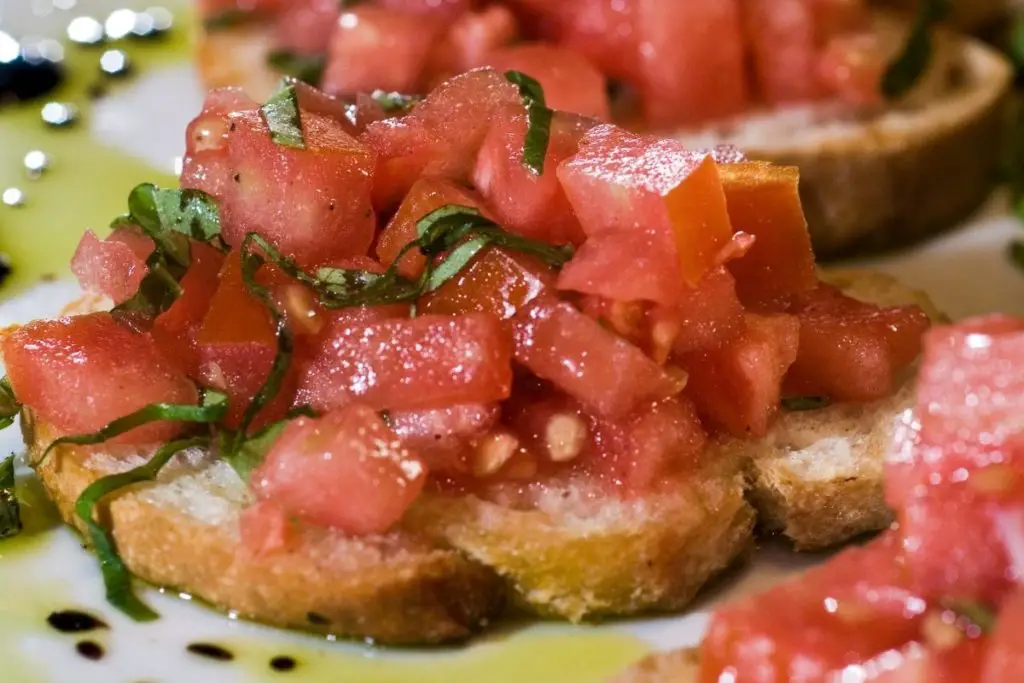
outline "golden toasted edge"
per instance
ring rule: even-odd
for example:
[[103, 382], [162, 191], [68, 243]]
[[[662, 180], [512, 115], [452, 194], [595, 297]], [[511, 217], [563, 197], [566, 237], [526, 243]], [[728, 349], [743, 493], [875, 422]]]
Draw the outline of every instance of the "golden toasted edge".
[[[892, 514], [884, 500], [883, 465], [895, 418], [913, 403], [913, 372], [891, 396], [871, 404], [839, 404], [816, 410], [781, 414], [766, 439], [753, 441], [727, 440], [717, 443], [716, 448], [747, 461], [748, 496], [759, 514], [759, 522], [764, 530], [780, 532], [790, 539], [798, 550], [818, 550], [841, 543], [861, 534], [886, 528], [892, 521]], [[947, 320], [924, 293], [901, 285], [896, 279], [880, 273], [857, 270], [822, 272], [822, 278], [843, 289], [850, 296], [881, 305], [918, 304], [935, 323]]]
[[597, 502], [588, 501], [588, 492], [569, 487], [552, 493], [533, 510], [512, 509], [472, 497], [431, 499], [416, 512], [418, 526], [438, 532], [451, 545], [505, 577], [518, 603], [535, 614], [566, 618], [573, 622], [648, 612], [679, 610], [688, 604], [707, 581], [731, 564], [751, 547], [754, 512], [744, 498], [744, 485], [738, 464], [722, 461], [687, 479], [680, 479], [667, 489], [629, 501], [599, 496]]
[[857, 126], [855, 134], [846, 133], [788, 146], [773, 140], [769, 146], [747, 145], [745, 150], [750, 157], [801, 168], [801, 197], [817, 254], [825, 258], [854, 250], [869, 250], [909, 243], [954, 226], [969, 215], [987, 198], [998, 179], [1006, 106], [1013, 76], [1012, 66], [1001, 53], [972, 38], [949, 37], [962, 58], [964, 84], [916, 111], [895, 116], [888, 114]]
[[611, 679], [608, 683], [693, 683], [698, 680], [699, 672], [699, 649], [693, 648], [653, 654], [646, 657], [625, 671]]
[[[369, 539], [351, 539], [319, 529], [304, 532], [298, 549], [264, 558], [252, 557], [241, 548], [238, 532], [238, 491], [226, 490], [223, 503], [231, 513], [208, 523], [151, 495], [161, 489], [170, 497], [190, 496], [192, 471], [183, 468], [156, 484], [141, 485], [111, 495], [100, 511], [109, 524], [121, 555], [133, 574], [151, 583], [189, 593], [238, 616], [271, 625], [392, 644], [424, 644], [465, 639], [502, 614], [505, 597], [502, 582], [492, 571], [405, 529]], [[35, 471], [66, 522], [82, 531], [82, 524], [74, 513], [74, 503], [88, 484], [112, 472], [114, 459], [75, 446], [59, 447]], [[31, 463], [36, 463], [54, 435], [25, 411], [22, 424]], [[212, 483], [215, 497], [219, 483]]]

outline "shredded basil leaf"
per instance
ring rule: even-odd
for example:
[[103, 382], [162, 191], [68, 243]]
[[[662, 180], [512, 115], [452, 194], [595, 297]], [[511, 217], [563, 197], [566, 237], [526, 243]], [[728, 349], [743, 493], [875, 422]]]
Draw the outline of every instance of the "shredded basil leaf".
[[97, 521], [94, 516], [95, 508], [103, 498], [123, 488], [139, 483], [154, 480], [165, 465], [178, 453], [189, 448], [209, 445], [209, 437], [196, 437], [167, 443], [158, 450], [148, 462], [129, 471], [101, 478], [90, 485], [82, 492], [75, 504], [75, 512], [87, 529], [88, 535], [99, 559], [108, 602], [134, 620], [140, 622], [153, 621], [160, 616], [137, 597], [132, 589], [131, 575], [119, 554], [112, 533]]
[[17, 535], [23, 529], [20, 515], [20, 504], [16, 495], [15, 482], [14, 454], [0, 462], [0, 540]]
[[904, 95], [913, 88], [926, 71], [932, 59], [933, 49], [932, 26], [947, 17], [952, 7], [952, 0], [920, 0], [919, 9], [909, 35], [902, 51], [888, 67], [882, 77], [881, 90], [887, 99], [896, 99]]
[[394, 91], [386, 91], [378, 89], [371, 92], [370, 97], [388, 114], [405, 114], [423, 99], [422, 96], [406, 94]]
[[790, 411], [805, 411], [819, 409], [829, 406], [831, 402], [829, 398], [821, 396], [800, 396], [796, 397], [783, 398], [781, 403], [784, 409]]
[[283, 420], [267, 426], [232, 449], [230, 442], [222, 455], [245, 483], [250, 480], [252, 471], [262, 464], [270, 448], [278, 438], [290, 420]]
[[148, 405], [130, 414], [115, 420], [96, 432], [89, 434], [74, 435], [58, 438], [49, 445], [39, 460], [40, 465], [55, 448], [62, 445], [92, 445], [102, 443], [142, 425], [160, 421], [170, 421], [203, 424], [213, 424], [219, 422], [226, 416], [228, 408], [228, 398], [226, 394], [210, 389], [205, 389], [198, 405], [167, 404], [161, 403]]
[[488, 237], [481, 235], [465, 241], [453, 250], [436, 268], [432, 269], [423, 291], [428, 293], [436, 290], [453, 278], [466, 267], [478, 253], [490, 243]]
[[275, 94], [261, 107], [260, 111], [270, 130], [271, 138], [278, 145], [300, 149], [306, 149], [301, 124], [301, 117], [297, 94], [293, 83], [285, 79]]
[[304, 55], [287, 50], [275, 50], [268, 55], [267, 62], [275, 69], [308, 84], [316, 86], [321, 82], [327, 59], [322, 55]]
[[505, 72], [505, 77], [518, 87], [527, 110], [527, 131], [525, 136], [523, 152], [523, 164], [539, 176], [543, 173], [545, 159], [550, 140], [550, 129], [553, 116], [552, 110], [547, 107], [543, 89], [537, 80], [521, 72], [511, 70]]
[[996, 611], [989, 605], [980, 601], [966, 600], [945, 600], [940, 603], [948, 609], [967, 619], [981, 630], [982, 634], [990, 634], [995, 626], [997, 618]]
[[17, 399], [10, 384], [9, 378], [5, 376], [0, 381], [0, 430], [7, 428], [12, 424], [19, 413], [21, 409], [21, 404]]
[[191, 189], [161, 189], [150, 183], [144, 183], [135, 187], [128, 196], [129, 214], [153, 240], [162, 240], [170, 232], [176, 232], [199, 241], [210, 242], [220, 238], [221, 230], [219, 207], [216, 199], [201, 190]]

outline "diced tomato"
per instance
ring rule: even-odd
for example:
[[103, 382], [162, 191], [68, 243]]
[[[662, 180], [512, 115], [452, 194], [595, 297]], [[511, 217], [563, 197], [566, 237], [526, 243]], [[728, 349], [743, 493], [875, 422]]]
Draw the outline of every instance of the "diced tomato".
[[727, 604], [715, 612], [701, 648], [700, 683], [717, 683], [730, 675], [734, 681], [809, 683], [828, 680], [847, 666], [860, 664], [886, 651], [900, 648], [916, 637], [927, 604], [909, 588], [899, 558], [900, 534], [891, 532], [863, 548], [848, 549], [828, 563], [764, 593]]
[[599, 415], [616, 418], [626, 415], [642, 403], [669, 397], [678, 393], [682, 386], [639, 349], [605, 329], [596, 321], [580, 312], [568, 303], [541, 300], [518, 315], [515, 329], [516, 359], [538, 376], [551, 382]]
[[483, 66], [487, 55], [493, 51], [510, 44], [519, 36], [518, 21], [509, 9], [501, 5], [490, 5], [477, 12], [467, 12], [461, 15], [449, 26], [445, 35], [432, 52], [428, 66], [428, 86], [433, 86], [452, 75]]
[[896, 374], [916, 358], [921, 347], [921, 337], [929, 325], [927, 315], [917, 306], [882, 308], [847, 297], [831, 285], [822, 285], [788, 309], [800, 319], [800, 344], [797, 359], [787, 376], [786, 389], [790, 394], [824, 396], [843, 401], [869, 401], [884, 397], [891, 392]]
[[[659, 323], [673, 325], [677, 329], [672, 344], [673, 351], [678, 354], [717, 349], [740, 336], [745, 331], [744, 310], [737, 297], [737, 283], [728, 270], [721, 266], [709, 272], [696, 287], [686, 287], [675, 306], [668, 308], [656, 307], [651, 314], [654, 319], [653, 328]], [[662, 336], [668, 336], [667, 330]]]
[[180, 283], [182, 293], [171, 306], [154, 320], [151, 333], [162, 352], [189, 376], [195, 379], [200, 379], [200, 364], [197, 343], [200, 328], [219, 283], [219, 276], [224, 260], [223, 254], [212, 246], [192, 241], [191, 248], [192, 263]]
[[[922, 652], [909, 652], [905, 655], [897, 668], [886, 668], [891, 665], [891, 656], [868, 671], [881, 671], [878, 675], [869, 674], [864, 680], [871, 683], [980, 683], [980, 676], [987, 652], [988, 638], [972, 637], [964, 634], [961, 641], [955, 644], [938, 647], [930, 647]], [[946, 624], [951, 629], [959, 628], [954, 624]]]
[[497, 404], [463, 404], [439, 409], [390, 411], [387, 417], [388, 424], [404, 445], [418, 453], [428, 464], [432, 472], [444, 472], [452, 474], [462, 474], [468, 471], [466, 455], [472, 441], [487, 435], [498, 422], [501, 410]]
[[297, 403], [311, 405], [320, 411], [359, 401], [378, 409], [409, 410], [441, 408], [459, 404], [495, 402], [508, 397], [511, 383], [511, 351], [507, 336], [498, 320], [491, 315], [474, 314], [455, 317], [428, 315], [402, 320], [393, 320], [331, 327], [327, 342], [304, 369]]
[[326, 92], [336, 95], [347, 95], [379, 89], [402, 92], [417, 92], [427, 56], [444, 26], [436, 18], [364, 5], [345, 10], [340, 16], [332, 36], [322, 86]]
[[605, 120], [610, 118], [606, 78], [586, 58], [570, 49], [545, 43], [524, 43], [491, 52], [486, 58], [486, 65], [503, 73], [509, 70], [519, 71], [536, 79], [543, 89], [547, 106], [557, 110]]
[[660, 235], [638, 226], [635, 230], [613, 232], [589, 237], [561, 271], [558, 280], [558, 288], [595, 295], [622, 302], [653, 301], [672, 307], [678, 300], [681, 287], [675, 256], [666, 249]]
[[189, 123], [186, 132], [186, 152], [183, 161], [180, 183], [182, 188], [203, 190], [217, 198], [223, 197], [231, 181], [231, 170], [227, 152], [229, 125], [227, 116], [233, 112], [250, 111], [257, 108], [258, 104], [249, 98], [241, 88], [227, 87], [212, 90], [205, 99], [202, 112]]
[[[482, 203], [465, 188], [449, 181], [425, 178], [417, 181], [411, 188], [397, 211], [379, 237], [375, 251], [383, 263], [391, 265], [406, 245], [417, 239], [417, 222], [433, 211], [448, 204], [463, 205], [483, 211]], [[404, 255], [399, 267], [399, 272], [406, 277], [415, 278], [421, 274], [426, 263], [425, 257], [417, 248]]]
[[845, 102], [856, 107], [879, 105], [884, 101], [880, 85], [887, 63], [876, 36], [869, 34], [842, 35], [831, 39], [818, 59], [816, 73], [818, 80], [826, 91], [836, 95]]
[[550, 269], [541, 262], [529, 256], [494, 247], [486, 249], [455, 277], [440, 288], [422, 299], [420, 303], [424, 312], [453, 315], [478, 312], [491, 314], [503, 322], [510, 321], [530, 304], [540, 298], [549, 296], [552, 290], [554, 276]]
[[836, 36], [857, 32], [869, 28], [871, 23], [871, 15], [865, 0], [813, 0], [811, 8], [813, 13], [818, 43], [823, 45]]
[[109, 297], [116, 304], [123, 303], [134, 296], [148, 271], [146, 260], [154, 248], [152, 240], [138, 231], [127, 228], [119, 228], [104, 240], [100, 240], [90, 229], [85, 232], [71, 261], [71, 269], [84, 289]]
[[654, 127], [675, 127], [701, 123], [734, 115], [743, 111], [748, 100], [746, 55], [739, 0], [688, 0], [684, 2], [665, 2], [661, 0], [636, 0], [636, 30], [640, 46], [640, 85], [647, 122]]
[[746, 330], [738, 339], [717, 350], [687, 354], [679, 357], [679, 362], [689, 374], [687, 392], [696, 404], [703, 417], [732, 435], [741, 437], [764, 436], [780, 402], [781, 380], [796, 358], [800, 327], [796, 317], [784, 314], [764, 316], [747, 313]]
[[1006, 681], [1024, 680], [1024, 589], [1018, 587], [999, 612], [997, 624], [989, 640], [989, 647], [980, 683], [1000, 683]]
[[341, 4], [335, 0], [292, 0], [275, 21], [276, 35], [276, 47], [303, 55], [322, 55], [327, 51], [341, 15]]
[[814, 254], [798, 191], [799, 173], [797, 168], [757, 162], [723, 164], [718, 168], [726, 199], [732, 229], [754, 236], [756, 241], [744, 257], [730, 262], [729, 269], [736, 278], [737, 291], [742, 301], [749, 304], [769, 301], [809, 291], [817, 285]]
[[473, 183], [491, 207], [501, 225], [513, 233], [555, 244], [581, 244], [586, 237], [559, 181], [556, 169], [560, 163], [577, 152], [580, 140], [594, 122], [576, 115], [556, 112], [551, 122], [548, 149], [545, 157], [543, 173], [539, 174], [523, 164], [527, 117], [519, 105], [507, 109], [498, 115], [484, 141], [473, 174]]
[[481, 143], [497, 113], [507, 105], [521, 104], [521, 98], [517, 88], [494, 70], [482, 69], [459, 75], [436, 88], [405, 117], [370, 123], [360, 139], [379, 155], [374, 179], [374, 203], [379, 209], [395, 206], [419, 177], [445, 178], [461, 182], [468, 180]]
[[818, 50], [814, 6], [817, 0], [746, 0], [743, 5], [746, 31], [753, 55], [754, 68], [762, 97], [768, 104], [776, 105], [816, 99], [822, 92], [816, 73]]
[[242, 549], [252, 557], [259, 558], [268, 557], [287, 552], [295, 547], [298, 540], [296, 530], [284, 509], [277, 504], [265, 501], [259, 501], [244, 509], [239, 520], [239, 530]]
[[222, 234], [228, 243], [238, 247], [248, 232], [256, 230], [273, 242], [285, 253], [306, 266], [320, 265], [344, 256], [366, 254], [373, 238], [376, 224], [370, 200], [374, 154], [345, 132], [340, 122], [318, 114], [304, 113], [301, 118], [306, 148], [298, 149], [277, 144], [272, 140], [266, 123], [258, 111], [229, 115], [228, 151], [233, 180], [221, 198]]
[[[636, 227], [641, 226], [652, 233], [651, 252], [670, 254], [675, 258], [676, 271], [661, 278], [667, 282], [680, 276], [693, 286], [715, 265], [718, 254], [732, 237], [725, 197], [715, 162], [707, 155], [690, 153], [678, 142], [633, 135], [610, 125], [601, 125], [592, 129], [584, 136], [579, 153], [559, 165], [558, 175], [574, 210], [588, 236], [617, 232], [639, 232]], [[656, 299], [663, 303], [671, 303], [678, 287]]]
[[374, 410], [362, 405], [352, 405], [328, 413], [319, 419], [300, 418], [287, 425], [268, 453], [265, 461], [253, 474], [253, 485], [258, 498], [278, 505], [289, 514], [316, 525], [329, 526], [354, 535], [365, 535], [386, 532], [398, 522], [421, 491], [427, 475], [426, 465], [417, 455], [405, 448]]
[[[267, 379], [277, 352], [277, 342], [271, 315], [266, 306], [247, 291], [243, 283], [240, 258], [236, 254], [227, 257], [221, 272], [217, 289], [210, 303], [198, 333], [197, 346], [200, 376], [203, 384], [226, 392], [229, 397], [229, 413], [224, 423], [230, 427], [237, 427], [249, 405]], [[263, 409], [253, 428], [283, 417], [290, 404], [293, 386], [284, 389], [272, 403]]]
[[474, 4], [474, 0], [377, 0], [376, 4], [391, 10], [423, 15], [438, 15], [447, 19], [453, 19], [470, 10]]
[[[114, 420], [127, 415], [151, 403], [196, 404], [196, 387], [164, 357], [149, 336], [135, 333], [120, 325], [106, 312], [37, 322], [16, 329], [2, 339], [2, 355], [11, 385], [20, 402], [32, 409], [42, 423], [51, 425], [62, 434], [85, 434], [95, 432]], [[180, 423], [158, 422], [131, 430], [113, 439], [115, 443], [142, 444], [160, 443], [176, 436], [183, 429]]]
[[357, 124], [352, 119], [352, 113], [351, 106], [339, 98], [333, 96], [315, 87], [300, 81], [293, 81], [292, 86], [295, 90], [298, 103], [302, 112], [325, 116], [342, 125], [343, 130], [353, 136], [357, 134]]

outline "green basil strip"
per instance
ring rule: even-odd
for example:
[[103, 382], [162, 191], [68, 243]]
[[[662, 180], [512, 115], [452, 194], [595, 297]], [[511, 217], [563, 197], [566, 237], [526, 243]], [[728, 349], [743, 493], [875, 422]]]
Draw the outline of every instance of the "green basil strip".
[[989, 605], [983, 602], [968, 600], [943, 600], [940, 604], [967, 619], [979, 628], [983, 634], [990, 634], [994, 629], [997, 619], [996, 611]]
[[796, 397], [783, 398], [781, 402], [783, 409], [790, 411], [804, 411], [820, 409], [828, 406], [832, 403], [829, 398], [821, 396], [800, 396]]
[[542, 86], [537, 80], [521, 72], [509, 70], [505, 72], [505, 77], [518, 87], [527, 110], [527, 131], [525, 136], [523, 152], [523, 164], [539, 175], [543, 174], [546, 155], [550, 140], [550, 131], [553, 113], [547, 106]]
[[135, 220], [166, 254], [182, 265], [189, 266], [188, 241], [181, 240], [175, 233], [204, 242], [218, 241], [221, 235], [221, 225], [219, 207], [217, 200], [201, 190], [187, 189], [161, 189], [150, 183], [144, 183], [134, 187], [129, 196], [129, 217]]
[[159, 618], [158, 614], [136, 596], [131, 586], [131, 575], [119, 554], [112, 533], [97, 521], [94, 516], [95, 507], [103, 498], [121, 489], [135, 484], [154, 480], [162, 470], [177, 453], [190, 448], [209, 445], [209, 437], [195, 437], [167, 443], [158, 450], [148, 462], [129, 471], [104, 477], [94, 482], [85, 489], [76, 501], [75, 512], [85, 526], [92, 544], [99, 559], [108, 602], [134, 620], [140, 622], [152, 621]]
[[160, 251], [154, 251], [147, 260], [148, 271], [141, 282], [137, 291], [133, 297], [115, 307], [112, 312], [116, 314], [124, 312], [140, 313], [145, 317], [152, 319], [170, 308], [183, 291], [179, 282], [185, 271], [178, 266], [171, 266]]
[[314, 86], [318, 85], [322, 79], [326, 63], [326, 57], [322, 55], [304, 55], [287, 50], [276, 50], [269, 53], [267, 60], [269, 65], [275, 69], [296, 79]]
[[466, 241], [453, 250], [444, 261], [432, 270], [424, 288], [424, 293], [431, 292], [439, 288], [448, 281], [458, 275], [480, 251], [491, 243], [491, 239], [485, 236], [477, 236]]
[[931, 34], [933, 25], [944, 19], [949, 14], [953, 0], [920, 0], [919, 9], [909, 35], [902, 51], [887, 68], [881, 79], [881, 89], [884, 96], [889, 99], [895, 99], [904, 95], [912, 89], [927, 70], [933, 56], [933, 38]]
[[232, 449], [230, 444], [223, 454], [224, 458], [244, 482], [249, 482], [252, 471], [262, 464], [269, 450], [279, 437], [290, 420], [283, 420], [267, 426]]
[[372, 92], [369, 96], [388, 114], [404, 114], [408, 112], [423, 99], [421, 96], [377, 89]]
[[247, 408], [235, 437], [226, 454], [235, 453], [244, 442], [250, 425], [261, 410], [279, 393], [292, 358], [294, 343], [293, 337], [284, 316], [271, 299], [270, 291], [256, 281], [255, 277], [258, 270], [265, 262], [264, 257], [253, 251], [255, 245], [267, 242], [255, 233], [248, 233], [241, 246], [242, 270], [243, 284], [247, 291], [261, 301], [267, 308], [274, 322], [277, 349], [273, 363], [265, 381]]
[[17, 399], [10, 384], [9, 378], [5, 376], [0, 381], [0, 430], [7, 428], [12, 424], [19, 413], [21, 409], [21, 405]]
[[159, 421], [169, 421], [202, 424], [213, 424], [219, 422], [226, 416], [228, 408], [228, 398], [225, 393], [206, 388], [199, 405], [165, 404], [150, 404], [130, 414], [115, 420], [94, 433], [61, 437], [52, 442], [44, 452], [37, 465], [44, 461], [54, 448], [63, 445], [93, 445], [102, 443], [140, 426]]
[[286, 78], [279, 88], [261, 108], [260, 111], [270, 131], [271, 139], [278, 145], [300, 149], [306, 149], [301, 124], [301, 117], [297, 94], [294, 85]]
[[14, 454], [0, 462], [0, 540], [17, 535], [22, 529], [19, 500], [16, 495], [15, 484]]

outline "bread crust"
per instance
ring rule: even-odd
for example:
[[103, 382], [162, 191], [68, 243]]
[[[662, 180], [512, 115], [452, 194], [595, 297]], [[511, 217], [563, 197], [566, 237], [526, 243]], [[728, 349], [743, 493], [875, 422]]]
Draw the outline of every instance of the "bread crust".
[[[245, 486], [226, 464], [193, 453], [186, 463], [181, 457], [163, 472], [157, 484], [144, 484], [112, 494], [102, 507], [124, 561], [133, 574], [153, 584], [184, 591], [237, 616], [277, 626], [391, 644], [429, 644], [466, 639], [502, 614], [505, 598], [503, 582], [492, 571], [406, 528], [381, 536], [355, 540], [322, 528], [305, 530], [295, 550], [258, 559], [245, 552], [239, 540], [238, 516], [249, 495]], [[146, 454], [114, 457], [95, 449], [68, 446], [56, 448], [35, 471], [66, 522], [83, 531], [73, 507], [81, 492], [96, 479], [140, 463]], [[36, 463], [54, 436], [48, 426], [37, 424], [28, 410], [23, 413], [23, 430], [31, 463]]]

